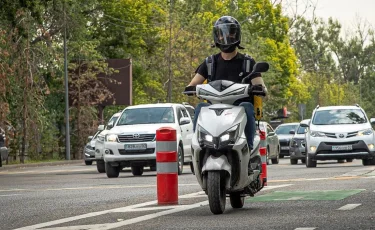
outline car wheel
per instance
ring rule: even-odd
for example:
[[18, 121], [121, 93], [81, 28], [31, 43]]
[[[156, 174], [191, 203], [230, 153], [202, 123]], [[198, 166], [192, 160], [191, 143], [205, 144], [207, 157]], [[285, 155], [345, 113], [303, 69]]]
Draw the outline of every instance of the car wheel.
[[375, 165], [375, 158], [371, 159], [363, 159], [362, 162], [364, 166], [373, 165]]
[[266, 160], [266, 164], [269, 165], [270, 164], [269, 159], [269, 147], [267, 147]]
[[133, 175], [136, 176], [141, 176], [143, 173], [143, 166], [132, 166], [131, 169]]
[[117, 178], [119, 175], [120, 169], [121, 168], [117, 166], [117, 167], [112, 166], [107, 162], [105, 162], [105, 168], [106, 174], [108, 178]]
[[105, 165], [104, 161], [100, 160], [99, 159], [96, 163], [97, 167], [97, 171], [100, 173], [105, 173]]
[[279, 164], [280, 150], [278, 147], [278, 152], [276, 154], [276, 158], [275, 159], [271, 159], [273, 165], [274, 164]]
[[193, 162], [190, 162], [190, 168], [193, 175], [195, 175], [194, 169]]
[[178, 149], [178, 175], [181, 175], [183, 171], [184, 160], [183, 153], [181, 146], [179, 146]]
[[85, 165], [92, 165], [93, 162], [91, 161], [85, 161]]
[[347, 162], [353, 162], [353, 159], [346, 159]]
[[345, 160], [338, 160], [338, 163], [345, 163]]
[[293, 165], [299, 164], [298, 163], [298, 159], [290, 159], [290, 163]]
[[306, 167], [310, 168], [311, 167], [316, 167], [317, 165], [317, 161], [313, 161], [310, 157], [309, 158], [307, 153], [306, 158]]
[[0, 152], [0, 167], [2, 167], [2, 157]]

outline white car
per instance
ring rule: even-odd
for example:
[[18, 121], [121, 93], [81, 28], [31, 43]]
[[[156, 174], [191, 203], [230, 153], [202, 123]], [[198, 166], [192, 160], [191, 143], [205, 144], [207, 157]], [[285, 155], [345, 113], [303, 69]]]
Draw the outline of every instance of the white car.
[[104, 158], [104, 144], [105, 136], [114, 125], [117, 120], [121, 114], [121, 112], [118, 112], [113, 115], [108, 122], [105, 128], [104, 125], [99, 125], [98, 130], [100, 132], [97, 136], [95, 140], [95, 158], [97, 167], [97, 171], [100, 173], [104, 173], [105, 171]]
[[171, 127], [175, 129], [177, 133], [178, 167], [178, 173], [181, 174], [183, 170], [183, 164], [192, 161], [191, 148], [191, 141], [193, 134], [193, 126], [191, 117], [184, 105], [175, 103], [160, 103], [156, 104], [147, 104], [127, 107], [123, 112], [113, 128], [106, 134], [105, 143], [105, 153], [104, 157], [106, 174], [110, 178], [119, 176], [120, 170], [126, 167], [131, 167], [133, 175], [142, 175], [144, 167], [150, 167], [151, 171], [156, 171], [156, 140], [156, 130], [162, 127]]
[[375, 118], [368, 119], [363, 109], [357, 105], [355, 106], [341, 106], [317, 107], [313, 112], [311, 120], [308, 122], [301, 122], [301, 127], [308, 127], [306, 134], [306, 143], [307, 147], [306, 162], [306, 167], [316, 167], [317, 163], [317, 160], [337, 160], [342, 163], [345, 159], [349, 162], [355, 159], [362, 159], [363, 165], [375, 165], [375, 138], [374, 131], [372, 128], [371, 123], [375, 124]]

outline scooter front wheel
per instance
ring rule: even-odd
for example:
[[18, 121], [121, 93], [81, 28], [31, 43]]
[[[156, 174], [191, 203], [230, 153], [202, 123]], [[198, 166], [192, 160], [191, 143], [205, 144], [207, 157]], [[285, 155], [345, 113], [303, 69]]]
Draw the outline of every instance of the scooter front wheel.
[[224, 212], [226, 203], [226, 195], [225, 182], [225, 178], [222, 177], [223, 174], [219, 171], [209, 171], [207, 177], [207, 183], [208, 197], [210, 209], [213, 214], [221, 214]]

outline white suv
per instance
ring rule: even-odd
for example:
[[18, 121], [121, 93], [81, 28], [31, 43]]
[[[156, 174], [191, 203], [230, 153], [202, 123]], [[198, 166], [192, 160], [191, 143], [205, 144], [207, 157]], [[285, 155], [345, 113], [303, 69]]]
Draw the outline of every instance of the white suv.
[[149, 104], [133, 106], [129, 106], [124, 110], [112, 129], [105, 135], [105, 153], [104, 157], [106, 174], [108, 178], [118, 177], [121, 169], [125, 167], [131, 167], [132, 175], [142, 175], [144, 167], [150, 167], [151, 171], [156, 171], [156, 150], [155, 152], [156, 143], [155, 138], [156, 134], [156, 130], [162, 127], [171, 127], [176, 129], [177, 134], [178, 164], [178, 173], [181, 174], [183, 170], [183, 165], [185, 161], [187, 163], [192, 161], [191, 148], [191, 141], [193, 134], [193, 127], [192, 120], [185, 106], [181, 104], [167, 103], [159, 103], [157, 104]]
[[316, 167], [317, 160], [337, 160], [342, 163], [346, 159], [349, 163], [354, 159], [362, 159], [363, 165], [375, 165], [375, 138], [374, 131], [372, 128], [371, 123], [375, 124], [375, 119], [373, 118], [369, 121], [363, 109], [357, 105], [355, 106], [340, 106], [318, 107], [312, 112], [312, 117], [310, 121], [301, 122], [301, 127], [308, 127], [306, 134], [306, 143], [307, 147], [306, 162], [306, 167]]

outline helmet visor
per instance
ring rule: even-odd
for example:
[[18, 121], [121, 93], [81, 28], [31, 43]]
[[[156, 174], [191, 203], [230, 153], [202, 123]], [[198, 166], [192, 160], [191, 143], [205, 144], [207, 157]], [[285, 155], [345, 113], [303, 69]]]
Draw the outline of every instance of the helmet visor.
[[215, 26], [213, 30], [214, 38], [215, 43], [217, 43], [221, 45], [230, 45], [240, 41], [240, 30], [239, 25], [232, 23], [228, 24], [222, 24]]

